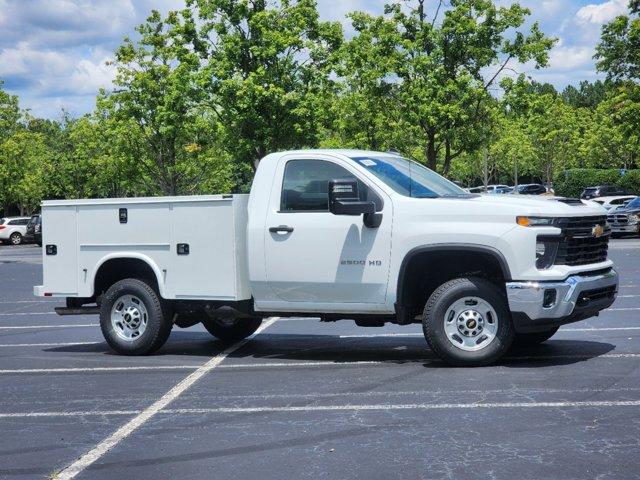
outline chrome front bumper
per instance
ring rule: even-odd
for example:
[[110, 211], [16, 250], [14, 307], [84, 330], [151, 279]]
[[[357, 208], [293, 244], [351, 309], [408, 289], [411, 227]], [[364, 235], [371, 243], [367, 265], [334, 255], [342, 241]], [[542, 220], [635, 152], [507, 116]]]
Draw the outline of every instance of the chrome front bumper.
[[612, 233], [636, 233], [640, 232], [640, 225], [637, 223], [633, 223], [629, 224], [623, 224], [625, 225], [620, 224], [618, 225], [614, 224], [610, 224]]
[[[615, 293], [606, 299], [592, 302], [591, 306], [583, 300], [588, 296], [587, 292], [595, 292], [613, 288], [614, 292], [618, 291], [619, 276], [613, 268], [605, 273], [594, 275], [574, 275], [561, 282], [507, 282], [506, 288], [510, 311], [515, 314], [525, 315], [530, 320], [544, 319], [549, 320], [566, 318], [574, 314], [577, 306], [590, 316], [595, 315], [600, 310], [609, 306], [615, 298]], [[555, 290], [555, 302], [545, 307], [545, 292], [549, 290]], [[552, 296], [551, 291], [547, 295]]]

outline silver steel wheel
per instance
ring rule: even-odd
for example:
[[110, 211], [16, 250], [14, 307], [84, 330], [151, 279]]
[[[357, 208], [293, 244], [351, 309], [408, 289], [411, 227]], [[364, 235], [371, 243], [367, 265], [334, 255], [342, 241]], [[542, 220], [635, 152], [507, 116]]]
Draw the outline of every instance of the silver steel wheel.
[[148, 315], [147, 310], [143, 302], [137, 297], [133, 295], [123, 295], [115, 301], [111, 310], [111, 324], [118, 337], [126, 341], [133, 341], [141, 337], [146, 329], [148, 320]]
[[22, 241], [22, 238], [20, 234], [19, 233], [15, 233], [10, 236], [10, 240], [13, 245], [20, 245]]
[[448, 340], [459, 349], [467, 351], [477, 351], [487, 347], [495, 338], [498, 330], [498, 317], [493, 307], [484, 299], [477, 297], [463, 297], [452, 304], [447, 308], [444, 320], [444, 329]]

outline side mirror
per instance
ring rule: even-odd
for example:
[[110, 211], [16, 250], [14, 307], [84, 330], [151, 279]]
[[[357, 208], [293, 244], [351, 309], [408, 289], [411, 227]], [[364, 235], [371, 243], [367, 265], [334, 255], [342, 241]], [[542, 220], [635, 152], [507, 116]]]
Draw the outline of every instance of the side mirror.
[[371, 214], [375, 213], [375, 206], [374, 202], [359, 201], [358, 184], [356, 179], [337, 179], [329, 181], [328, 191], [329, 201], [329, 211], [336, 215], [350, 215]]

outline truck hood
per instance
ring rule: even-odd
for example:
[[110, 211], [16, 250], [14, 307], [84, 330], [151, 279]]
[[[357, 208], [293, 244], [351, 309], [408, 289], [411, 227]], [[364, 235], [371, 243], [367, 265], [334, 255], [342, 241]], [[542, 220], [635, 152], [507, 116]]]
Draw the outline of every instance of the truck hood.
[[482, 205], [497, 211], [504, 210], [510, 210], [515, 212], [519, 215], [544, 216], [550, 216], [554, 217], [565, 216], [577, 216], [604, 215], [608, 212], [602, 206], [594, 202], [569, 199], [561, 197], [539, 196], [515, 195], [480, 195], [466, 200], [471, 202], [475, 205]]

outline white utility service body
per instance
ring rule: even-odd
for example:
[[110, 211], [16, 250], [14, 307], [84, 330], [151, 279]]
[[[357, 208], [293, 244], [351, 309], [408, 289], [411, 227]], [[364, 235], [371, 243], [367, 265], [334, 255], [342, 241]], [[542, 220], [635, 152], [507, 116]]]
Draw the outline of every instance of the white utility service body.
[[[51, 201], [42, 203], [42, 214], [50, 231], [44, 233], [44, 258], [48, 268], [44, 268], [43, 285], [36, 288], [36, 294], [63, 297], [92, 297], [97, 270], [107, 261], [118, 258], [133, 258], [142, 260], [152, 268], [157, 278], [160, 296], [168, 300], [207, 300], [236, 301], [249, 299], [251, 294], [248, 278], [246, 247], [247, 195], [213, 196], [105, 199], [80, 201]], [[189, 244], [189, 253], [177, 254], [177, 244]], [[46, 245], [56, 242], [56, 255], [47, 255]], [[121, 209], [126, 218], [120, 220]]]
[[[211, 319], [296, 315], [320, 317], [325, 320], [352, 318], [360, 325], [378, 326], [388, 321], [401, 324], [423, 322], [425, 333], [431, 323], [425, 305], [437, 308], [451, 281], [451, 292], [469, 293], [457, 303], [450, 297], [460, 328], [441, 333], [454, 345], [459, 341], [469, 359], [459, 362], [441, 348], [435, 352], [452, 363], [479, 364], [498, 357], [495, 352], [482, 359], [473, 341], [488, 343], [505, 334], [504, 344], [513, 341], [513, 331], [504, 333], [489, 319], [502, 317], [516, 333], [549, 332], [561, 324], [593, 316], [614, 302], [619, 276], [607, 256], [608, 228], [604, 209], [594, 203], [514, 195], [471, 195], [425, 168], [393, 154], [353, 150], [306, 150], [272, 154], [261, 160], [249, 195], [215, 195], [207, 196], [46, 201], [42, 203], [44, 283], [34, 288], [35, 295], [66, 297], [68, 309], [59, 313], [101, 312], [102, 332], [109, 331], [105, 299], [113, 282], [138, 277], [149, 283], [179, 326], [190, 326], [200, 314], [204, 324]], [[488, 299], [484, 313], [465, 307]], [[125, 315], [115, 307], [111, 313], [114, 330], [120, 325], [113, 318]], [[130, 305], [132, 313], [153, 316], [137, 307], [139, 301]], [[468, 331], [466, 324], [486, 326]], [[431, 346], [438, 341], [426, 335]], [[105, 265], [114, 267], [106, 275]]]

